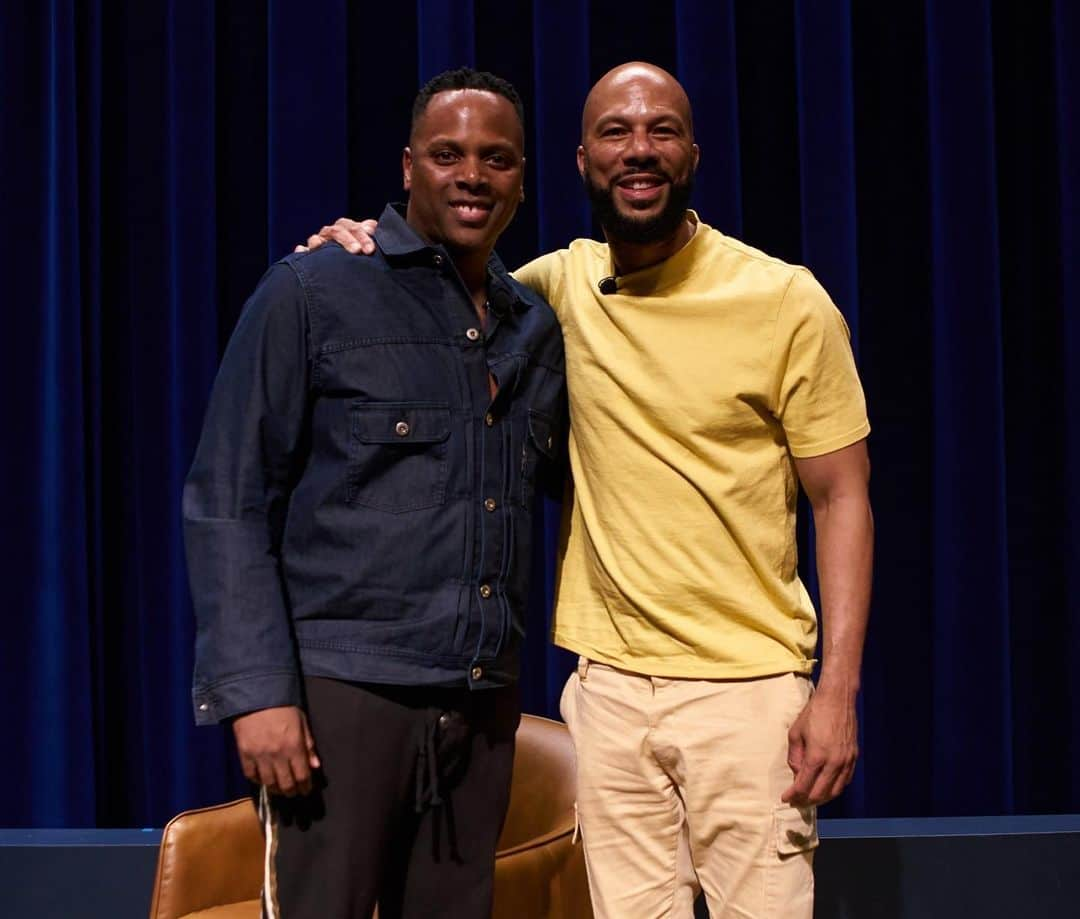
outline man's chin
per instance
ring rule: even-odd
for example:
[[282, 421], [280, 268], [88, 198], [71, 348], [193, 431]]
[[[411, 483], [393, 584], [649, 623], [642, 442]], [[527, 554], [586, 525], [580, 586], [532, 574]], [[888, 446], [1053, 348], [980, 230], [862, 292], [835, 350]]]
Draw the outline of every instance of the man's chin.
[[496, 240], [488, 227], [457, 226], [446, 233], [443, 244], [448, 251], [457, 255], [466, 255], [492, 249]]
[[615, 211], [620, 221], [642, 227], [647, 227], [661, 221], [664, 215], [667, 204], [666, 198], [661, 202], [652, 204], [648, 207], [638, 208], [616, 204]]
[[596, 216], [609, 239], [623, 243], [644, 245], [662, 242], [678, 228], [678, 221], [673, 225], [668, 213], [662, 209], [658, 212], [649, 211], [644, 214], [638, 211], [625, 212], [615, 208], [614, 213]]
[[692, 189], [692, 182], [669, 185], [659, 200], [648, 202], [648, 207], [634, 208], [630, 202], [624, 201], [607, 189], [602, 190], [585, 175], [585, 186], [595, 217], [603, 228], [609, 241], [628, 244], [649, 245], [665, 241], [675, 233], [684, 219]]

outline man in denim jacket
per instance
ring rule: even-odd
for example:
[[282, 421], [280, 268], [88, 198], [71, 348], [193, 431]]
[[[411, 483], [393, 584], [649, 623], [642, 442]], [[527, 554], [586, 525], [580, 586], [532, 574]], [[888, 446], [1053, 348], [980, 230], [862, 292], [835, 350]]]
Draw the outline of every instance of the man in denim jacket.
[[269, 269], [239, 319], [213, 390], [203, 433], [184, 493], [185, 536], [198, 625], [193, 699], [198, 723], [232, 722], [245, 774], [260, 786], [260, 809], [268, 836], [263, 915], [287, 917], [369, 917], [377, 901], [381, 916], [489, 916], [494, 852], [507, 804], [519, 705], [515, 685], [528, 584], [532, 498], [538, 471], [557, 449], [565, 395], [562, 341], [552, 309], [538, 296], [511, 279], [491, 250], [522, 199], [523, 135], [520, 99], [510, 85], [491, 75], [463, 69], [438, 76], [418, 94], [402, 163], [408, 208], [383, 211], [373, 259], [352, 259], [337, 245], [288, 257]]

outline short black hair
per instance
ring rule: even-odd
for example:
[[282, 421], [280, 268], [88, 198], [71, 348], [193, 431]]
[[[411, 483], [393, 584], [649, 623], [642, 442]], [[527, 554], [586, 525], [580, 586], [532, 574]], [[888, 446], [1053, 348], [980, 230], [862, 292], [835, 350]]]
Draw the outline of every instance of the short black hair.
[[489, 92], [502, 96], [511, 102], [524, 129], [524, 108], [519, 94], [511, 83], [487, 71], [477, 71], [467, 66], [443, 72], [431, 79], [421, 88], [414, 101], [412, 109], [410, 132], [415, 129], [416, 124], [425, 112], [432, 97], [441, 92], [457, 90], [476, 90]]

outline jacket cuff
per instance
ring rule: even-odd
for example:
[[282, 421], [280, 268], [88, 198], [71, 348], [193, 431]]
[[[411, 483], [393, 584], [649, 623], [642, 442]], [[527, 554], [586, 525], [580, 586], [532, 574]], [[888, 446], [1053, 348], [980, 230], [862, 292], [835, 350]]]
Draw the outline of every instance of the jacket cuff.
[[295, 671], [285, 670], [238, 676], [205, 686], [198, 686], [193, 689], [193, 702], [196, 725], [209, 725], [219, 723], [232, 717], [267, 708], [283, 706], [300, 706], [302, 698], [299, 676]]

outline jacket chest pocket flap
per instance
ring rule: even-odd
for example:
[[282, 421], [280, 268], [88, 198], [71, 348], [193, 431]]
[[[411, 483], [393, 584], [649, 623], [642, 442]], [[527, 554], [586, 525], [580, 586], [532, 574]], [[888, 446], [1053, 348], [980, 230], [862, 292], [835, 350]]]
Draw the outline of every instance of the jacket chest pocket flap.
[[350, 429], [347, 498], [348, 503], [393, 513], [400, 513], [444, 504], [446, 498], [451, 412], [447, 404], [420, 402], [373, 402], [355, 401], [350, 406]]

